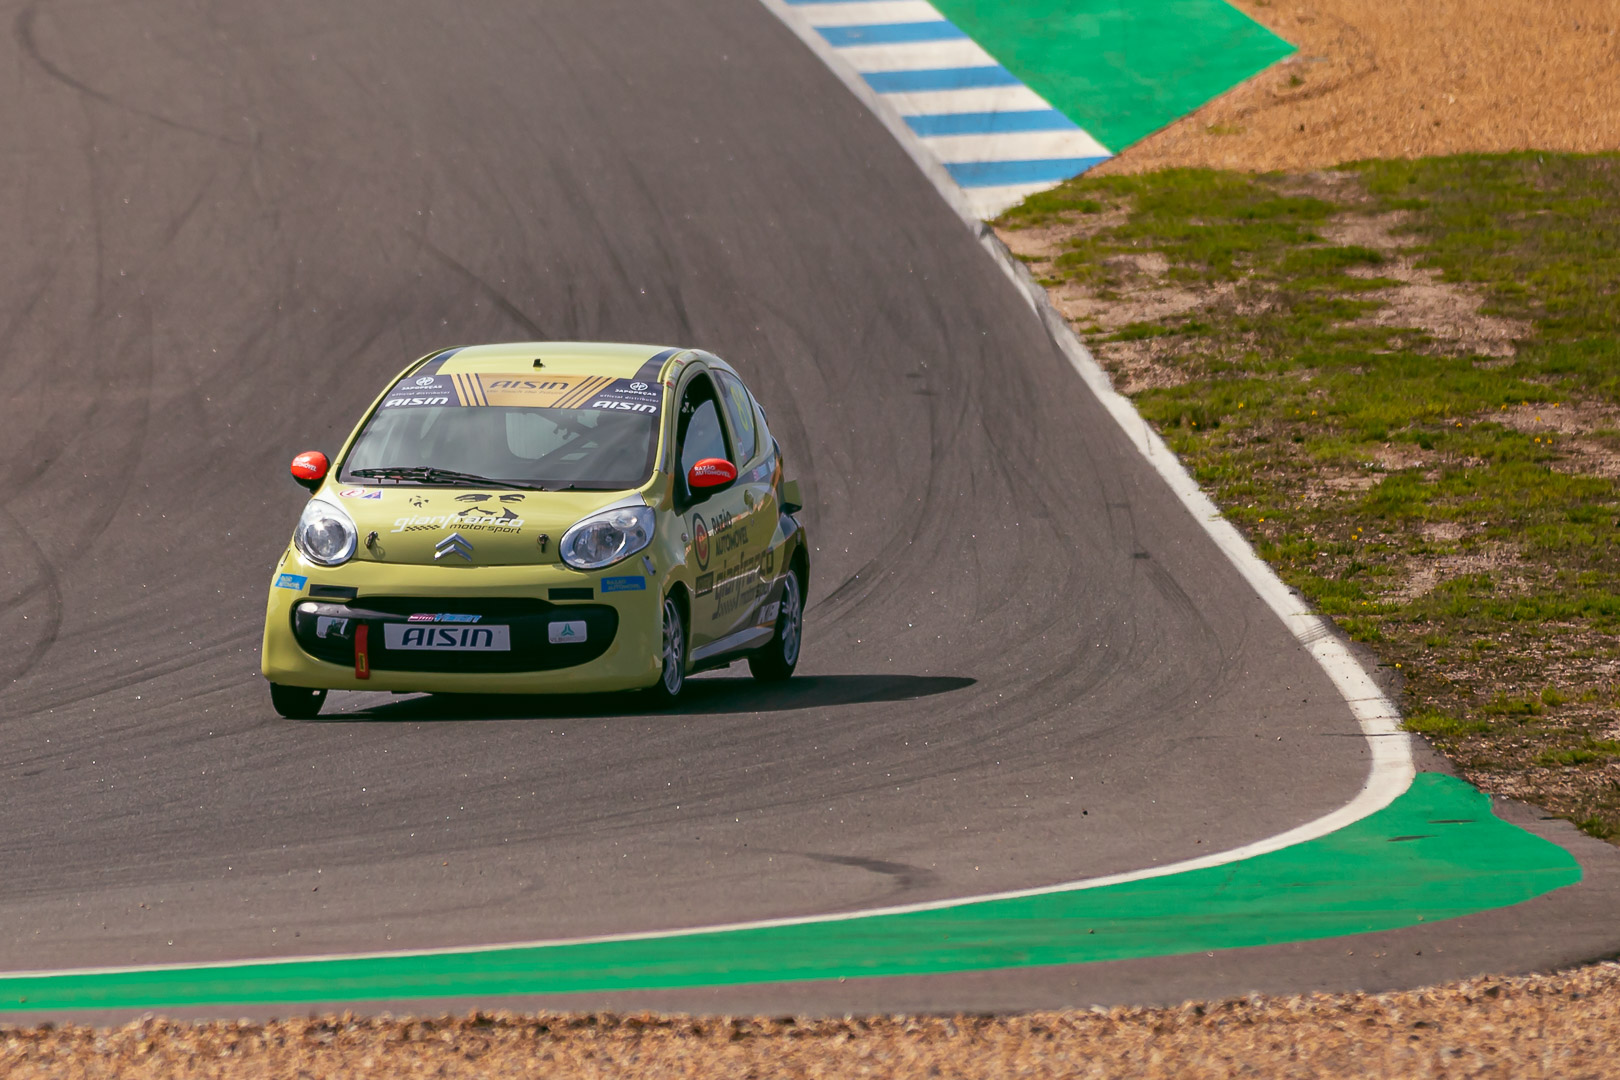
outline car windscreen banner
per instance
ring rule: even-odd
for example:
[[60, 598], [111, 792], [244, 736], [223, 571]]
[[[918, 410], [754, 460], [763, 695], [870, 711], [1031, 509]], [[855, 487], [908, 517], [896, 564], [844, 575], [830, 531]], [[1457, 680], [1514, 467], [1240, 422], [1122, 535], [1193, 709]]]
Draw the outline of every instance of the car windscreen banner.
[[395, 386], [383, 402], [383, 409], [422, 407], [465, 406], [490, 406], [624, 411], [655, 415], [661, 410], [661, 388], [656, 381], [637, 378], [620, 379], [604, 376], [484, 373], [436, 373], [408, 377]]

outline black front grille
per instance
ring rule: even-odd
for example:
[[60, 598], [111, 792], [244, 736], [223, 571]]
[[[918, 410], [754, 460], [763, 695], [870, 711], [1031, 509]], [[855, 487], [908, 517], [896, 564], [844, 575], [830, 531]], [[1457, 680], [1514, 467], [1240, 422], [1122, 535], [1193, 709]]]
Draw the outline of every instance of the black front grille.
[[[379, 671], [506, 673], [553, 670], [574, 666], [600, 657], [611, 645], [618, 627], [618, 612], [612, 607], [593, 604], [558, 604], [527, 598], [458, 599], [366, 596], [346, 602], [304, 601], [295, 606], [292, 617], [294, 635], [300, 646], [313, 657], [336, 664], [354, 665], [356, 631], [365, 625], [369, 668]], [[411, 650], [387, 649], [385, 626], [389, 625], [508, 626], [511, 651]], [[586, 634], [583, 642], [551, 643], [550, 625], [563, 621], [585, 622]], [[477, 616], [476, 623], [463, 620], [430, 623], [410, 617], [424, 615]]]

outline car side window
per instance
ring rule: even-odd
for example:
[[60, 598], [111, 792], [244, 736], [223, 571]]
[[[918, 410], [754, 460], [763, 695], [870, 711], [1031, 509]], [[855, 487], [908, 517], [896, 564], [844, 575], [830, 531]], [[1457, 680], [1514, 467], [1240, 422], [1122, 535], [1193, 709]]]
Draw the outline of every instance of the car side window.
[[739, 379], [722, 371], [716, 373], [722, 389], [722, 398], [737, 446], [737, 463], [742, 464], [752, 460], [758, 446], [757, 430], [753, 403], [748, 392]]
[[718, 458], [733, 460], [729, 452], [720, 419], [718, 402], [711, 380], [700, 373], [690, 381], [681, 399], [678, 422], [678, 438], [680, 470], [683, 481], [693, 465], [704, 458]]

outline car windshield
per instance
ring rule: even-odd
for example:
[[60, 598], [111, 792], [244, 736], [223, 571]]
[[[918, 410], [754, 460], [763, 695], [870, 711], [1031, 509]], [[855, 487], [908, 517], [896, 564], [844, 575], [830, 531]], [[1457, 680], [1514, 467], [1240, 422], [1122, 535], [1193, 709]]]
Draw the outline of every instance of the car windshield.
[[507, 486], [560, 490], [620, 490], [640, 486], [651, 474], [657, 434], [658, 414], [593, 408], [541, 408], [526, 406], [431, 405], [377, 410], [362, 432], [345, 462], [342, 481], [429, 484], [503, 483]]

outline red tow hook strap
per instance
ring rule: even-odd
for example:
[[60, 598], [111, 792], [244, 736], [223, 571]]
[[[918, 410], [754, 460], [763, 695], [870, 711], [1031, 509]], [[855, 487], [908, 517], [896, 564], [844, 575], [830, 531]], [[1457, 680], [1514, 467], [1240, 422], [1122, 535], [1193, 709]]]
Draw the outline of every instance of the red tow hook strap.
[[360, 679], [369, 679], [368, 633], [369, 629], [368, 624], [362, 622], [356, 628], [354, 641], [355, 645], [354, 660], [355, 678]]

